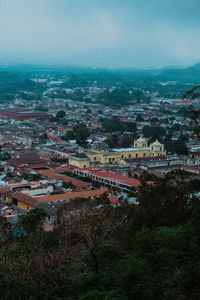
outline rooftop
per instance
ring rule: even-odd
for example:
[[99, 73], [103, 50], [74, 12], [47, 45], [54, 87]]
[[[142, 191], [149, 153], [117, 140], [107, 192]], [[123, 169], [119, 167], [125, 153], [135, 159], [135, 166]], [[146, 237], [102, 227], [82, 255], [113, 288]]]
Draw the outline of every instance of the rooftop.
[[98, 190], [94, 190], [79, 192], [69, 193], [53, 195], [33, 198], [39, 202], [44, 202], [59, 201], [71, 199], [80, 198], [90, 197], [95, 196], [99, 196], [107, 192], [107, 189], [96, 189]]
[[117, 182], [121, 184], [123, 184], [131, 187], [132, 186], [137, 187], [140, 185], [140, 181], [136, 179], [131, 178], [117, 174], [112, 172], [106, 171], [102, 169], [90, 168], [86, 168], [82, 169], [78, 169], [80, 170], [87, 173], [97, 176]]

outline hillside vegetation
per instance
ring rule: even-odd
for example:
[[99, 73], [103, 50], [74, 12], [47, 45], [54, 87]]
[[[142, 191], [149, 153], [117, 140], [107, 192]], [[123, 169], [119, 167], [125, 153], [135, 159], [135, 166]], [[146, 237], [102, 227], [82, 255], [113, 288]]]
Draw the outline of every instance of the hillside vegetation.
[[0, 229], [0, 287], [2, 300], [13, 299], [46, 299], [113, 300], [144, 299], [152, 300], [159, 299], [174, 300], [199, 299], [200, 291], [200, 199], [195, 195], [199, 185], [194, 183], [187, 173], [180, 171], [174, 171], [163, 179], [154, 178], [154, 186], [145, 184], [146, 174], [141, 179], [143, 183], [140, 189], [132, 192], [138, 199], [138, 205], [131, 205], [123, 201], [115, 206], [111, 205], [106, 196], [92, 201], [81, 199], [77, 199], [65, 205], [57, 213], [59, 222], [53, 232], [44, 232], [42, 226], [45, 215], [44, 211], [39, 209], [32, 210], [20, 220], [16, 227], [28, 233], [24, 236], [15, 238], [10, 234], [13, 230], [2, 218]]

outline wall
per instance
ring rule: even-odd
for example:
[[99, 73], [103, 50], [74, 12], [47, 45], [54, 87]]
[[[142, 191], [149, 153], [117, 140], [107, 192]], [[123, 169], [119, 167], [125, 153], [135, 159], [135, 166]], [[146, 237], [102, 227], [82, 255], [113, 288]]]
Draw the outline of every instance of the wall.
[[75, 166], [79, 168], [87, 168], [91, 165], [90, 164], [89, 160], [80, 160], [80, 161], [76, 159], [74, 159], [70, 157], [69, 160], [69, 165], [71, 165]]
[[20, 201], [18, 201], [18, 207], [24, 210], [28, 211], [32, 209], [34, 209], [34, 207], [25, 203], [24, 203]]
[[32, 189], [20, 191], [31, 196], [46, 195], [49, 193], [52, 193], [53, 191], [53, 186], [49, 186], [45, 188], [36, 189]]

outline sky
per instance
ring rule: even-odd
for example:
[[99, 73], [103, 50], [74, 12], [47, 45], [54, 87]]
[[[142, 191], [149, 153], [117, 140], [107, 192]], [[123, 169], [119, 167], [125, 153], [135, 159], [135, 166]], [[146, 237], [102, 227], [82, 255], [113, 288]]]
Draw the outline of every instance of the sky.
[[151, 66], [157, 67], [170, 66], [188, 66], [200, 62], [200, 0], [0, 0], [0, 64], [7, 64], [11, 63], [30, 64], [68, 65], [97, 67], [118, 68], [146, 67]]

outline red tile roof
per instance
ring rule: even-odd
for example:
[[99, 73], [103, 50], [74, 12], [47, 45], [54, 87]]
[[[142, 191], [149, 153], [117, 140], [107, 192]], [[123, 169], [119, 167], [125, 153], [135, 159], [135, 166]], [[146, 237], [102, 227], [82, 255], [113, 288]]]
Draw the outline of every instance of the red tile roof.
[[35, 197], [35, 199], [39, 202], [47, 202], [54, 201], [65, 200], [79, 198], [85, 198], [95, 196], [99, 196], [107, 192], [107, 189], [96, 189], [98, 190], [94, 190], [79, 192], [69, 193], [53, 195], [40, 197]]
[[23, 203], [25, 203], [34, 207], [40, 202], [36, 201], [38, 200], [26, 194], [20, 192], [16, 192], [14, 193], [13, 193], [12, 197], [17, 200]]
[[124, 176], [121, 175], [116, 173], [106, 171], [101, 169], [91, 168], [79, 169], [79, 170], [86, 172], [95, 176], [98, 176], [103, 178], [106, 179], [112, 180], [122, 184], [124, 184], [131, 187], [132, 186], [137, 187], [140, 185], [140, 181], [136, 179], [131, 178]]

